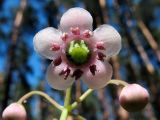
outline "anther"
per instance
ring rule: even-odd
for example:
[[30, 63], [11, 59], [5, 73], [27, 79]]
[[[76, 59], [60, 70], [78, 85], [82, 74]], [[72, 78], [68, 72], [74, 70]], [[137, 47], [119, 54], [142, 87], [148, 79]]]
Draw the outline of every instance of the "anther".
[[66, 67], [66, 68], [62, 70], [59, 74], [60, 75], [64, 75], [64, 79], [66, 80], [69, 75], [71, 70], [70, 71], [69, 67]]
[[82, 70], [78, 69], [76, 69], [73, 73], [71, 77], [75, 77], [75, 80], [77, 80], [82, 76], [83, 72]]
[[96, 48], [101, 50], [105, 50], [104, 43], [103, 42], [99, 42], [96, 44]]
[[53, 62], [54, 66], [56, 66], [60, 65], [62, 61], [61, 57], [56, 58]]
[[50, 50], [54, 51], [58, 51], [60, 49], [60, 45], [56, 43], [53, 43], [51, 49]]
[[86, 30], [83, 32], [83, 36], [86, 38], [90, 38], [92, 36], [92, 32], [88, 30]]
[[105, 57], [107, 56], [102, 53], [103, 52], [98, 52], [98, 60], [104, 61], [104, 57]]
[[97, 72], [96, 65], [92, 65], [88, 68], [90, 68], [90, 73], [91, 71], [92, 75], [95, 75], [96, 70]]
[[70, 29], [73, 34], [76, 35], [80, 35], [80, 31], [79, 27], [73, 28], [71, 27]]
[[62, 40], [65, 41], [67, 40], [68, 36], [68, 34], [67, 33], [63, 33], [61, 37]]

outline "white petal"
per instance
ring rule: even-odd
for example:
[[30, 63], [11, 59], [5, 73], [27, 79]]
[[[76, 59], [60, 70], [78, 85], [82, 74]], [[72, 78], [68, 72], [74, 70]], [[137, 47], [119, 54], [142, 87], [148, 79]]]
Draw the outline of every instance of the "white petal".
[[75, 7], [77, 8], [72, 8], [70, 9], [66, 12], [65, 12], [61, 18], [60, 23], [60, 29], [65, 32], [69, 31], [70, 29], [70, 27], [79, 27], [81, 31], [82, 30], [83, 30], [87, 29], [92, 30], [92, 25], [93, 21], [92, 17], [88, 11], [82, 8], [81, 8]]
[[93, 36], [96, 41], [99, 42], [104, 42], [104, 47], [106, 48], [105, 53], [107, 57], [108, 57], [118, 54], [121, 48], [121, 37], [119, 33], [118, 33], [116, 29], [109, 25], [105, 25], [107, 24], [103, 25], [102, 25], [97, 28], [94, 32], [94, 36]]
[[47, 77], [46, 75], [49, 85], [55, 89], [60, 90], [64, 90], [71, 86], [73, 84], [74, 80], [75, 79], [69, 76], [68, 77], [67, 79], [64, 79], [64, 75], [59, 75], [60, 72], [66, 67], [68, 66], [64, 63], [62, 63], [58, 66], [54, 67], [55, 66], [51, 63], [48, 68], [47, 71]]
[[107, 62], [102, 62], [98, 60], [97, 60], [95, 64], [96, 66], [97, 71], [96, 71], [95, 75], [92, 75], [92, 74], [89, 69], [85, 74], [84, 72], [84, 81], [88, 86], [89, 88], [96, 89], [102, 88], [106, 86], [107, 82], [111, 79], [113, 71], [112, 72], [112, 68], [111, 65]]
[[38, 32], [34, 37], [33, 42], [35, 51], [40, 54], [40, 55], [49, 59], [53, 59], [57, 56], [56, 53], [58, 52], [54, 51], [54, 52], [50, 50], [51, 47], [53, 43], [56, 43], [60, 45], [62, 44], [62, 41], [60, 37], [62, 33], [56, 29], [51, 27], [47, 27], [49, 28], [46, 28]]

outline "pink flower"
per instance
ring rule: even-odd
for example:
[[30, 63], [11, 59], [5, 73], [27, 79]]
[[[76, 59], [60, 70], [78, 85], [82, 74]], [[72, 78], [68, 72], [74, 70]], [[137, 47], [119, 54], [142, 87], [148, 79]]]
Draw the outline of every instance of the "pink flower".
[[149, 94], [146, 89], [141, 86], [137, 84], [131, 84], [123, 88], [120, 94], [119, 99], [121, 106], [125, 109], [130, 112], [135, 112], [143, 109], [147, 104], [149, 100]]
[[11, 104], [3, 111], [2, 116], [3, 120], [26, 120], [26, 112], [24, 107], [20, 104], [16, 103], [13, 103]]
[[84, 82], [87, 84], [89, 88], [96, 89], [104, 87], [111, 78], [112, 74], [112, 68], [110, 64], [103, 59], [105, 59], [117, 54], [121, 48], [121, 38], [118, 32], [114, 28], [109, 25], [104, 24], [100, 26], [92, 32], [92, 25], [93, 19], [89, 12], [84, 9], [80, 8], [71, 8], [65, 13], [63, 15], [60, 21], [60, 25], [59, 30], [51, 27], [46, 28], [37, 33], [34, 38], [34, 47], [37, 52], [41, 55], [54, 61], [50, 65], [47, 70], [47, 78], [50, 85], [54, 88], [60, 90], [64, 90], [68, 88], [74, 81], [79, 79], [82, 77]]

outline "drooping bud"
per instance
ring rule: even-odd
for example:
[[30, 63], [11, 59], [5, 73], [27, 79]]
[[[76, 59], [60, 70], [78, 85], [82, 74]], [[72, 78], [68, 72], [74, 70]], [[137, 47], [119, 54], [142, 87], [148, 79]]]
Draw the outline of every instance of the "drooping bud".
[[149, 94], [146, 89], [141, 86], [137, 84], [131, 84], [123, 88], [120, 94], [119, 99], [121, 106], [129, 112], [134, 112], [142, 110], [147, 104], [149, 100]]
[[3, 111], [2, 116], [3, 120], [26, 120], [26, 112], [24, 107], [20, 104], [16, 103], [13, 103], [11, 104]]

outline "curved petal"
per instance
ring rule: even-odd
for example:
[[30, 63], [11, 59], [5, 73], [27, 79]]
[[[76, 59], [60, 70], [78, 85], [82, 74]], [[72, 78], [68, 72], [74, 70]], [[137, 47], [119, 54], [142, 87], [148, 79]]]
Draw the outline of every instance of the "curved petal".
[[92, 25], [93, 21], [92, 17], [88, 11], [82, 8], [74, 7], [76, 8], [72, 8], [70, 9], [66, 12], [65, 12], [61, 18], [60, 23], [60, 29], [65, 32], [69, 31], [72, 26], [72, 28], [76, 27], [79, 27], [81, 31], [82, 30], [83, 30], [87, 29], [92, 30]]
[[94, 29], [94, 37], [93, 35], [94, 39], [98, 42], [100, 42], [104, 43], [105, 50], [106, 56], [107, 57], [108, 57], [118, 54], [121, 48], [121, 37], [119, 33], [118, 33], [116, 29], [109, 25], [105, 25], [107, 24], [99, 26], [95, 31]]
[[60, 45], [61, 43], [62, 45], [62, 41], [60, 37], [62, 33], [56, 29], [51, 27], [47, 27], [49, 28], [46, 28], [38, 32], [34, 37], [33, 42], [35, 51], [40, 54], [40, 55], [49, 59], [54, 59], [56, 56], [56, 51], [54, 52], [51, 50], [50, 50], [54, 42], [55, 43]]
[[52, 63], [51, 63], [48, 68], [47, 71], [47, 77], [46, 75], [49, 85], [55, 89], [60, 90], [64, 90], [71, 86], [73, 84], [74, 80], [75, 79], [69, 76], [68, 77], [67, 79], [64, 79], [64, 75], [59, 75], [62, 70], [66, 67], [68, 66], [64, 63], [59, 64], [61, 65], [55, 67]]
[[102, 88], [106, 86], [107, 82], [111, 79], [113, 71], [112, 72], [112, 68], [111, 65], [107, 62], [102, 62], [98, 60], [97, 60], [95, 64], [96, 66], [97, 72], [96, 70], [95, 75], [91, 75], [93, 74], [88, 70], [85, 74], [84, 72], [84, 81], [88, 86], [89, 88], [96, 89]]

